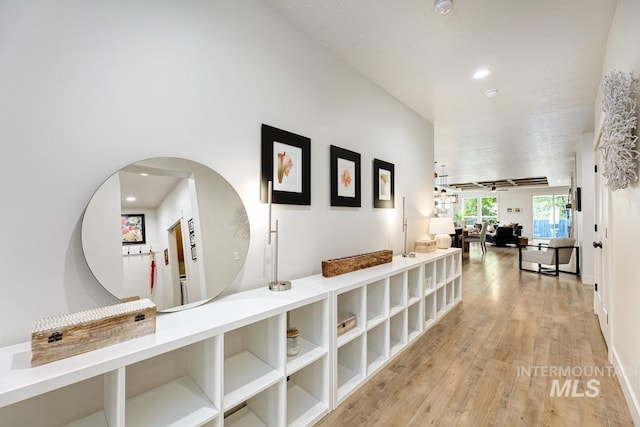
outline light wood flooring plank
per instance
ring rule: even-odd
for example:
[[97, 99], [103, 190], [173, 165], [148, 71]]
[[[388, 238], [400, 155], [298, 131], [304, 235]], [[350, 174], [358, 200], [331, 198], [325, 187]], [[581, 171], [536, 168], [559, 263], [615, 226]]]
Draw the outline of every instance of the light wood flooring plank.
[[[568, 426], [632, 426], [632, 421], [617, 378], [613, 376], [588, 376], [588, 368], [611, 366], [607, 360], [607, 350], [592, 309], [593, 289], [580, 283], [580, 279], [572, 275], [548, 276], [518, 270], [516, 249], [489, 247], [488, 253], [482, 257], [480, 250], [474, 248], [463, 258], [463, 302], [382, 370], [317, 425], [324, 427], [383, 426]], [[599, 395], [595, 397], [550, 396], [554, 379], [562, 385], [566, 379], [577, 382], [577, 393], [589, 391], [588, 380], [599, 380]], [[580, 368], [583, 373], [578, 376], [540, 375], [542, 367]], [[539, 367], [538, 375], [530, 371], [533, 367]]]

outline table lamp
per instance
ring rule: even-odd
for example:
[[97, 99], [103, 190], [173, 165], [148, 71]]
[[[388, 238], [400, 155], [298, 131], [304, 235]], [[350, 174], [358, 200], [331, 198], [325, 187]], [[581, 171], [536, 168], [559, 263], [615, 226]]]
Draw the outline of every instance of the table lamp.
[[455, 233], [454, 226], [452, 218], [442, 217], [435, 217], [430, 219], [429, 233], [435, 235], [436, 244], [439, 249], [446, 249], [450, 247], [452, 240], [450, 235]]

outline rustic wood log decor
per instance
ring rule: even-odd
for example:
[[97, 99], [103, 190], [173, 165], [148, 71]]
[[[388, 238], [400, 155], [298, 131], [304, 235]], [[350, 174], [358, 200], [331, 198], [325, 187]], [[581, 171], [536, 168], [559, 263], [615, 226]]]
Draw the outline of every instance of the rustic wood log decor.
[[156, 325], [156, 306], [149, 298], [136, 301], [128, 302], [90, 310], [36, 320], [33, 325], [31, 342], [32, 356], [31, 362], [32, 366], [37, 366], [149, 334], [155, 333]]
[[382, 250], [364, 254], [322, 261], [322, 275], [325, 277], [330, 277], [378, 265], [391, 262], [393, 254], [392, 250]]

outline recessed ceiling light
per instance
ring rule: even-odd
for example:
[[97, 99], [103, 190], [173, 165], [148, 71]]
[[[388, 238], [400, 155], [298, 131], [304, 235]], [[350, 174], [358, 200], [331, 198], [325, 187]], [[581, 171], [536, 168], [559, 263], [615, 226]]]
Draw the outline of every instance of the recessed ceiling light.
[[488, 89], [490, 90], [485, 91], [485, 96], [490, 98], [493, 97], [497, 96], [498, 92], [498, 90], [494, 88], [492, 89]]
[[486, 77], [490, 75], [491, 74], [491, 70], [487, 68], [480, 68], [482, 69], [478, 69], [473, 75], [473, 78], [476, 79], [481, 79]]
[[132, 196], [130, 196], [125, 199], [129, 202], [133, 202], [136, 201], [136, 198]]
[[146, 177], [150, 175], [147, 173], [140, 173], [140, 176]]

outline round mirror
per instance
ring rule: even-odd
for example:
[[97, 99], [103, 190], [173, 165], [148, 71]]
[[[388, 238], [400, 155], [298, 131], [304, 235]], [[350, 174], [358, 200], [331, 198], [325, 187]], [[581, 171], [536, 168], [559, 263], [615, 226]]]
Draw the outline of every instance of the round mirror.
[[238, 194], [222, 176], [205, 166], [190, 160], [175, 158], [154, 158], [131, 164], [107, 179], [93, 195], [85, 211], [82, 223], [82, 247], [87, 262], [96, 279], [114, 296], [124, 301], [146, 298], [153, 300], [159, 311], [176, 311], [204, 303], [221, 293], [235, 278], [244, 264], [249, 246], [249, 223], [245, 208]]

